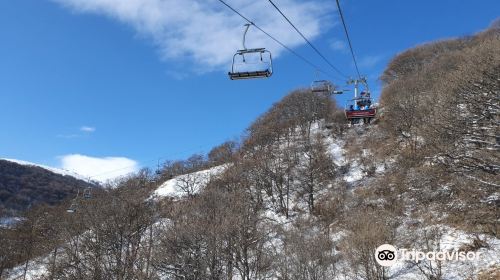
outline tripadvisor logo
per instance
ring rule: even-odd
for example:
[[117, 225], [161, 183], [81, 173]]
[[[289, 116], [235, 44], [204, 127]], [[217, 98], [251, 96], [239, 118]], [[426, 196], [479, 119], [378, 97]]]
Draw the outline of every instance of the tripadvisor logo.
[[434, 251], [424, 252], [413, 249], [412, 250], [404, 249], [397, 249], [393, 246], [389, 244], [384, 244], [375, 249], [375, 259], [379, 265], [388, 267], [394, 265], [398, 260], [407, 261], [419, 262], [424, 260], [429, 261], [463, 261], [470, 260], [468, 261], [479, 259], [481, 252], [475, 252], [441, 251]]
[[382, 266], [390, 266], [394, 265], [397, 261], [397, 251], [395, 247], [389, 244], [383, 244], [376, 249], [375, 254], [375, 258], [378, 264]]

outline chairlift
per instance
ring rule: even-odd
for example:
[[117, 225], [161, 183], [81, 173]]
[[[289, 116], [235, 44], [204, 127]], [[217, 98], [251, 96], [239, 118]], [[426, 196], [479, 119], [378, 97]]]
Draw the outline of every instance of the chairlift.
[[366, 123], [370, 123], [372, 119], [376, 116], [377, 108], [373, 106], [373, 101], [369, 98], [359, 97], [348, 101], [346, 105], [345, 112], [346, 118], [353, 124], [357, 123], [361, 119]]
[[79, 188], [77, 191], [77, 195], [73, 198], [69, 208], [67, 208], [66, 212], [71, 213], [75, 213], [77, 210], [77, 199], [79, 198], [80, 190]]
[[156, 167], [155, 174], [157, 175], [161, 175], [162, 173], [160, 166], [160, 159], [162, 158], [158, 158], [157, 165], [157, 169]]
[[321, 93], [330, 95], [333, 94], [340, 94], [344, 92], [340, 91], [336, 91], [335, 88], [334, 84], [329, 81], [325, 80], [315, 80], [317, 81], [313, 81], [311, 85], [311, 91], [314, 93]]
[[[330, 81], [328, 80], [324, 80], [316, 79], [318, 80], [314, 80], [311, 84], [311, 92], [314, 93], [318, 93], [328, 95], [337, 94], [341, 94], [344, 92], [341, 90], [336, 90], [337, 87]], [[321, 71], [318, 69], [316, 69], [316, 76], [319, 77]]]
[[[377, 109], [374, 105], [372, 98], [371, 100], [370, 92], [368, 88], [367, 83], [365, 77], [360, 79], [352, 79], [348, 81], [348, 84], [354, 84], [354, 98], [348, 101], [345, 108], [345, 113], [346, 117], [352, 125], [360, 122], [361, 119], [364, 123], [368, 124], [376, 117]], [[364, 85], [366, 91], [362, 91], [358, 97], [358, 87], [360, 83]]]
[[75, 213], [77, 210], [77, 206], [76, 202], [72, 202], [69, 208], [67, 208], [66, 212], [69, 213]]
[[231, 70], [228, 74], [231, 80], [236, 80], [260, 78], [266, 78], [270, 77], [273, 73], [272, 56], [270, 52], [264, 48], [259, 48], [247, 49], [245, 43], [246, 39], [246, 35], [251, 24], [245, 24], [245, 30], [243, 36], [243, 49], [237, 51], [233, 57]]
[[93, 196], [91, 194], [91, 190], [90, 188], [86, 188], [84, 191], [83, 197], [85, 198], [83, 199], [89, 199]]

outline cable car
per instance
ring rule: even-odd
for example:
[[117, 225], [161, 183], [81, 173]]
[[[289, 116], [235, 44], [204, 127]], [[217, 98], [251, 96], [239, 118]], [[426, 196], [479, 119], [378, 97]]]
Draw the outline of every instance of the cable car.
[[272, 56], [270, 52], [264, 48], [259, 48], [247, 49], [245, 43], [246, 39], [246, 35], [251, 24], [245, 24], [245, 30], [243, 36], [243, 49], [237, 51], [233, 57], [231, 70], [228, 74], [229, 78], [232, 80], [253, 79], [258, 78], [266, 78], [270, 77], [273, 73]]

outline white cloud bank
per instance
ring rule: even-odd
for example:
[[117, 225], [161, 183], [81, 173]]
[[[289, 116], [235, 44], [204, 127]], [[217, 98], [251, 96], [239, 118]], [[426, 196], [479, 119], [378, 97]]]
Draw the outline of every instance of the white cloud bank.
[[93, 157], [77, 154], [72, 154], [68, 155], [60, 156], [61, 164], [61, 168], [75, 172], [86, 177], [91, 177], [92, 180], [96, 180], [102, 182], [106, 182], [129, 174], [139, 170], [139, 166], [136, 161], [123, 157], [105, 157], [101, 158]]
[[[230, 10], [217, 0], [52, 0], [76, 12], [105, 15], [131, 26], [141, 35], [152, 39], [158, 47], [162, 58], [169, 59], [181, 59], [188, 58], [196, 66], [197, 72], [205, 72], [227, 68], [235, 51], [241, 48], [241, 43], [244, 20]], [[276, 0], [276, 3], [295, 25], [311, 40], [326, 32], [334, 24], [333, 18], [327, 15], [332, 14], [334, 1], [320, 0]], [[303, 40], [267, 1], [241, 0], [225, 0], [228, 4], [232, 6], [289, 47], [295, 47], [304, 44]], [[261, 32], [254, 28], [247, 34], [247, 48], [264, 47], [270, 49], [275, 58], [284, 50]]]

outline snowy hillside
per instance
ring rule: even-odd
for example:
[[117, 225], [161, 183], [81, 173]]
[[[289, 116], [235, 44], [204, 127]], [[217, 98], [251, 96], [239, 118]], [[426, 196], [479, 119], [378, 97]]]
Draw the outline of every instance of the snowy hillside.
[[[409, 261], [399, 261], [394, 265], [389, 268], [388, 273], [393, 279], [402, 279], [415, 280], [422, 279], [422, 274], [425, 273], [431, 275], [439, 270], [442, 275], [442, 280], [477, 279], [478, 275], [492, 268], [497, 268], [500, 264], [500, 239], [492, 238], [488, 236], [482, 235], [478, 237], [485, 242], [484, 247], [474, 252], [481, 257], [471, 260], [452, 260], [444, 261], [440, 263], [436, 261], [421, 261], [417, 264]], [[433, 227], [439, 230], [440, 237], [435, 247], [440, 249], [435, 251], [441, 251], [450, 253], [454, 252], [463, 251], [464, 248], [473, 244], [476, 236], [466, 232], [449, 227], [443, 226]], [[423, 233], [423, 228], [418, 232]]]
[[[425, 236], [426, 232], [436, 229], [440, 231], [434, 247], [450, 253], [473, 245], [476, 239], [481, 240], [485, 243], [477, 251], [482, 257], [478, 259], [460, 262], [454, 261], [440, 263], [439, 268], [442, 280], [477, 279], [476, 276], [500, 265], [500, 240], [491, 236], [484, 235], [476, 235], [448, 226], [438, 225], [417, 229], [412, 229], [407, 226], [413, 221], [410, 217], [402, 216], [401, 225], [397, 230], [400, 234], [397, 239], [392, 241], [401, 246], [409, 246], [409, 242], [414, 234]], [[368, 150], [363, 151], [360, 157], [349, 157], [345, 138], [334, 137], [325, 129], [316, 128], [311, 137], [321, 136], [327, 144], [327, 151], [338, 168], [344, 169], [343, 175], [337, 178], [336, 184], [345, 184], [350, 186], [350, 194], [354, 195], [361, 190], [368, 190], [369, 182], [376, 180], [376, 176], [381, 176], [392, 171], [380, 163], [376, 163], [375, 176], [368, 177], [367, 166], [363, 165], [363, 157], [372, 157]], [[192, 195], [200, 193], [211, 180], [222, 174], [233, 166], [226, 164], [204, 170], [178, 176], [166, 181], [153, 191], [151, 197], [158, 201], [164, 198], [174, 198], [178, 201], [183, 200], [189, 200]], [[272, 202], [266, 199], [265, 203], [269, 205], [265, 211], [259, 214], [259, 218], [268, 220], [271, 226], [287, 231], [297, 230], [293, 224], [305, 219], [315, 219], [304, 211], [308, 206], [295, 199], [291, 203], [294, 208], [304, 208], [287, 219], [281, 214], [275, 212], [271, 206]], [[389, 279], [398, 279], [417, 280], [422, 279], [424, 273], [429, 273], [430, 266], [435, 268], [438, 264], [422, 262], [418, 264], [400, 261], [386, 271]], [[28, 266], [27, 279], [35, 279], [48, 273], [52, 260], [50, 254], [33, 260]], [[345, 261], [342, 253], [334, 249], [331, 253], [333, 258], [339, 258], [335, 270], [344, 275], [348, 279], [355, 279], [357, 271], [349, 262]], [[339, 246], [347, 242], [348, 235], [353, 234], [348, 230], [331, 225], [330, 240]], [[23, 275], [25, 265], [19, 265], [8, 272], [6, 279], [17, 279]], [[269, 237], [268, 242], [280, 252], [282, 244], [276, 232], [273, 232]], [[317, 200], [327, 199], [331, 193], [337, 191], [332, 184], [318, 194]], [[312, 226], [310, 230], [311, 237], [324, 235], [316, 226]], [[167, 218], [160, 228], [167, 231], [171, 227], [170, 222]], [[149, 231], [144, 231], [142, 239], [148, 240]], [[280, 279], [275, 275], [267, 279]], [[167, 275], [158, 279], [171, 279]], [[160, 227], [157, 221], [154, 225]]]
[[0, 158], [0, 160], [3, 160], [8, 161], [22, 165], [29, 166], [34, 166], [39, 167], [57, 174], [65, 176], [70, 176], [83, 181], [90, 183], [92, 183], [92, 182], [89, 178], [72, 171], [47, 166], [30, 162], [21, 160], [4, 158]]
[[178, 176], [167, 181], [162, 184], [159, 188], [154, 191], [153, 196], [156, 197], [167, 197], [180, 198], [186, 196], [193, 195], [199, 192], [213, 177], [218, 175], [222, 173], [227, 167], [227, 165], [221, 165], [209, 169], [196, 172], [188, 174]]
[[[476, 251], [481, 257], [477, 259], [464, 261], [449, 261], [442, 263], [433, 262], [416, 264], [411, 262], [400, 261], [386, 271], [390, 278], [397, 279], [420, 280], [425, 273], [432, 275], [438, 265], [442, 280], [469, 279], [476, 279], [477, 275], [487, 272], [500, 266], [500, 239], [485, 235], [476, 235], [448, 226], [438, 224], [417, 230], [408, 228], [407, 225], [415, 222], [410, 216], [403, 216], [399, 222], [403, 225], [398, 228], [400, 235], [397, 240], [392, 240], [396, 244], [408, 244], [408, 238], [414, 238], [415, 234], [425, 236], [426, 232], [436, 228], [439, 232], [439, 238], [433, 246], [448, 253], [462, 250], [480, 240], [485, 243]], [[338, 168], [343, 169], [343, 176], [336, 178], [336, 184], [344, 184], [350, 187], [350, 194], [356, 197], [356, 192], [369, 190], [378, 177], [391, 173], [390, 167], [393, 160], [382, 162], [375, 161], [369, 149], [363, 149], [357, 157], [348, 157], [349, 149], [346, 145], [346, 137], [335, 137], [321, 124], [313, 124], [311, 138], [318, 136], [322, 137], [327, 146], [327, 151]], [[201, 192], [213, 176], [221, 174], [230, 167], [226, 165], [179, 176], [167, 181], [154, 191], [154, 196], [158, 198], [169, 197], [188, 199], [187, 195], [190, 188], [192, 193]], [[290, 222], [298, 221], [306, 217], [312, 218], [308, 215], [296, 214], [289, 220], [274, 211], [270, 206], [261, 216], [272, 221], [275, 225], [291, 230]], [[360, 142], [370, 137], [373, 129], [360, 127], [352, 129], [348, 135], [361, 135]], [[337, 269], [344, 272], [347, 278], [351, 277], [355, 278], [356, 271], [348, 263], [341, 261]], [[338, 244], [345, 242], [345, 237], [348, 233], [343, 229], [330, 232], [331, 239]], [[327, 199], [332, 192], [336, 192], [335, 186], [331, 185], [317, 194], [317, 201]], [[306, 204], [294, 199], [291, 203], [291, 208], [307, 208]], [[367, 164], [367, 158], [369, 165], [373, 166], [373, 173], [369, 173], [370, 168]], [[385, 203], [382, 198], [372, 203]], [[279, 240], [271, 239], [270, 243], [279, 243]], [[338, 252], [334, 256], [343, 257]], [[269, 200], [265, 203], [272, 204]], [[411, 208], [415, 206], [407, 205]]]
[[[97, 184], [75, 173], [64, 170], [58, 169], [23, 161], [9, 159], [3, 160], [0, 160], [0, 218], [12, 218], [17, 217], [25, 210], [35, 206], [44, 205], [56, 206], [70, 197], [74, 197], [77, 192], [87, 188], [96, 188]], [[0, 220], [0, 224], [5, 226], [11, 224], [8, 220]]]

